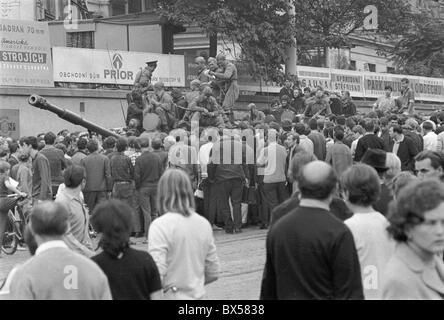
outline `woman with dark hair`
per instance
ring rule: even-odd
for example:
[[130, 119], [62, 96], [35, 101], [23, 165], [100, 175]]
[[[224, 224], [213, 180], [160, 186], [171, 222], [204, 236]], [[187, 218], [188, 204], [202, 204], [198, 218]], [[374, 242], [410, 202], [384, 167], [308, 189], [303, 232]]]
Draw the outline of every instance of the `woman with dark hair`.
[[155, 262], [149, 253], [131, 248], [129, 239], [132, 228], [132, 208], [125, 203], [119, 200], [112, 200], [99, 204], [95, 209], [91, 218], [91, 222], [98, 234], [99, 240], [99, 245], [104, 251], [91, 259], [96, 262], [107, 276], [112, 294], [113, 300], [148, 300], [161, 299], [162, 297], [160, 277]]
[[169, 169], [162, 176], [158, 185], [158, 208], [161, 215], [151, 224], [149, 232], [148, 250], [156, 262], [161, 277], [163, 290], [167, 299], [203, 299], [205, 292], [204, 285], [217, 280], [219, 269], [219, 262], [216, 251], [211, 225], [206, 219], [195, 212], [194, 196], [189, 176], [181, 169]]
[[384, 270], [382, 289], [382, 299], [404, 299], [427, 300], [444, 298], [444, 264], [441, 257], [444, 250], [444, 186], [438, 179], [429, 179], [410, 184], [403, 188], [391, 206], [389, 218], [390, 224], [388, 230], [398, 244], [394, 255], [390, 260]]
[[341, 178], [341, 183], [344, 194], [345, 201], [347, 206], [353, 213], [352, 217], [344, 221], [351, 231], [353, 235], [360, 262], [364, 291], [365, 299], [372, 300], [381, 298], [380, 274], [393, 254], [395, 242], [390, 239], [387, 229], [389, 224], [386, 218], [380, 213], [375, 211], [372, 206], [379, 197], [381, 188], [378, 173], [371, 167], [364, 164], [359, 164], [351, 167], [344, 172]]

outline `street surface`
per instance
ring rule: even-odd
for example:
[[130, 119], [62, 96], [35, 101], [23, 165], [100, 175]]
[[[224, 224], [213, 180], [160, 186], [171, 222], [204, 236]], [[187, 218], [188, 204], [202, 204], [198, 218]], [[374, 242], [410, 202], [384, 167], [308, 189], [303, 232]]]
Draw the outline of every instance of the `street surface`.
[[[221, 266], [221, 272], [218, 280], [206, 287], [206, 299], [213, 300], [258, 300], [260, 291], [260, 285], [265, 259], [265, 241], [267, 230], [260, 230], [256, 227], [245, 228], [241, 234], [227, 234], [223, 231], [215, 231], [216, 246]], [[0, 282], [6, 277], [14, 265], [24, 262], [29, 256], [28, 251], [17, 251], [14, 255], [8, 256], [2, 253], [0, 260]], [[138, 244], [133, 247], [140, 250], [146, 250], [146, 245]]]

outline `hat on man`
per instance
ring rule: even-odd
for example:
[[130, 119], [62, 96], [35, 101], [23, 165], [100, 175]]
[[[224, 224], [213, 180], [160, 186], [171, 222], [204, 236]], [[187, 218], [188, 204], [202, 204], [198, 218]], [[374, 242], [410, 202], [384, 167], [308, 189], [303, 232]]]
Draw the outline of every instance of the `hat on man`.
[[157, 64], [158, 60], [153, 60], [155, 61], [149, 61], [145, 63], [149, 66], [157, 66]]
[[361, 159], [361, 163], [366, 164], [372, 167], [378, 172], [384, 172], [388, 170], [388, 168], [386, 165], [386, 159], [387, 157], [386, 152], [380, 149], [368, 149]]

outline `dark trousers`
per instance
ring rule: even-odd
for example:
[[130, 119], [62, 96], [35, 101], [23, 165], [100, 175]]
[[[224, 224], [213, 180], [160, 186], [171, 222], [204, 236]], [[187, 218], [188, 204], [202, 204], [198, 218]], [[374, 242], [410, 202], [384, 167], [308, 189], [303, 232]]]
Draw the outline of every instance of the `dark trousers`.
[[117, 199], [122, 201], [126, 203], [131, 207], [133, 208], [135, 207], [134, 200], [134, 193], [135, 191], [134, 184], [130, 182], [126, 183], [127, 182], [123, 183], [117, 182], [118, 183], [114, 183], [113, 187], [112, 194], [113, 199]]
[[138, 191], [138, 207], [136, 211], [137, 212], [141, 211], [143, 216], [144, 236], [148, 237], [148, 233], [150, 224], [152, 220], [156, 218], [158, 213], [157, 208], [156, 202], [157, 192], [157, 184], [151, 184], [153, 185], [145, 186], [141, 187]]
[[[225, 224], [225, 230], [230, 231], [234, 229], [241, 229], [242, 225], [241, 204], [242, 200], [243, 182], [242, 180], [233, 179], [215, 183], [218, 200], [218, 206], [220, 211], [224, 218]], [[233, 209], [233, 219], [231, 216], [231, 212], [229, 202], [231, 197], [231, 201]]]
[[212, 225], [215, 224], [217, 205], [217, 201], [215, 201], [217, 194], [216, 189], [215, 191], [215, 186], [206, 179], [202, 181], [202, 186], [204, 198], [203, 200], [204, 202], [204, 206], [203, 204], [204, 211], [203, 215]]
[[270, 215], [273, 209], [281, 203], [288, 199], [289, 195], [288, 190], [284, 182], [280, 182], [276, 183], [263, 183], [263, 193], [264, 207], [262, 211], [263, 216], [261, 220], [263, 224], [268, 225], [270, 220]]
[[[136, 208], [135, 201], [135, 187], [133, 182], [115, 182], [113, 186], [112, 194], [112, 198], [120, 200], [124, 202], [130, 206], [131, 208], [135, 209]], [[133, 222], [136, 218], [136, 213], [134, 209], [133, 213], [134, 213]], [[132, 230], [135, 232], [139, 232], [142, 230]], [[140, 221], [139, 224], [140, 226]]]
[[85, 202], [89, 210], [89, 212], [91, 215], [96, 205], [103, 201], [107, 200], [107, 192], [105, 191], [84, 191], [83, 193]]
[[[0, 197], [0, 247], [3, 243], [3, 240], [4, 236], [8, 223], [8, 212], [13, 209], [17, 202], [17, 199], [4, 197]], [[1, 251], [0, 249], [0, 253], [1, 255]]]

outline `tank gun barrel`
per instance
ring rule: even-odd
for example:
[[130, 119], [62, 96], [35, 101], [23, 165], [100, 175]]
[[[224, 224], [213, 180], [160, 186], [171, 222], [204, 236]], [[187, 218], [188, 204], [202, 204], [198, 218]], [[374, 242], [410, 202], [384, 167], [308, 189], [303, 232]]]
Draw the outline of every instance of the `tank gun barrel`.
[[31, 106], [45, 110], [54, 113], [59, 117], [73, 124], [81, 126], [91, 131], [106, 137], [110, 136], [119, 137], [117, 134], [109, 130], [89, 121], [84, 119], [80, 116], [68, 110], [59, 107], [49, 102], [44, 98], [38, 95], [33, 94], [29, 97], [28, 102]]

